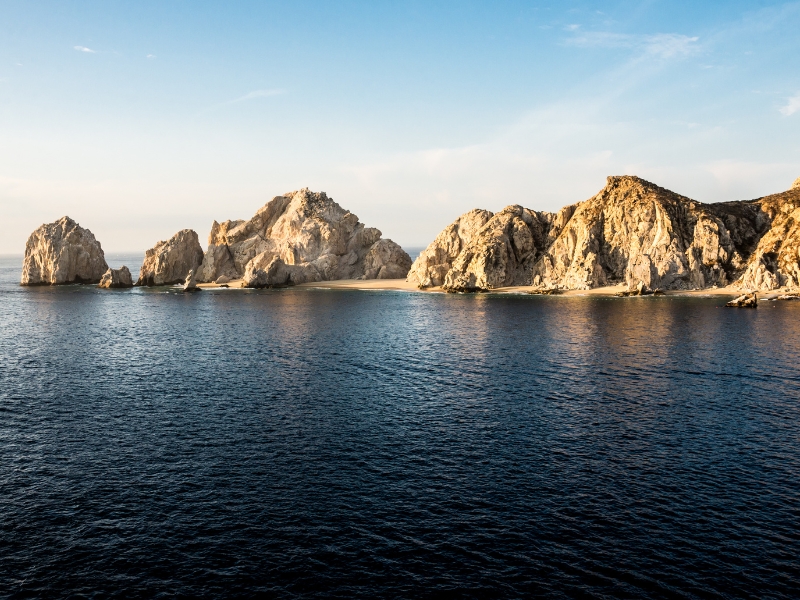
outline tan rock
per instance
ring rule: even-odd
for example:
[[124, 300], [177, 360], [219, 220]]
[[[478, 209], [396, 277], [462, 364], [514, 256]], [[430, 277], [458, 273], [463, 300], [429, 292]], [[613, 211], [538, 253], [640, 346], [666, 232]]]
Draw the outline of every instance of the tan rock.
[[800, 189], [800, 177], [793, 182], [793, 183], [790, 189], [794, 190], [795, 189]]
[[196, 233], [192, 230], [184, 229], [175, 234], [170, 240], [158, 242], [155, 246], [147, 251], [136, 285], [141, 286], [168, 285], [184, 283], [190, 271], [197, 271], [203, 260], [204, 255]]
[[[539, 290], [586, 289], [609, 285], [626, 284], [629, 296], [638, 290], [695, 289], [726, 286], [735, 282], [747, 289], [764, 290], [800, 286], [800, 188], [756, 200], [705, 204], [690, 199], [633, 176], [609, 177], [606, 187], [590, 199], [556, 213], [543, 213], [513, 205], [494, 215], [485, 211], [471, 211], [445, 229], [412, 265], [408, 280], [422, 287], [441, 284], [447, 291], [469, 291], [515, 285], [531, 285]], [[469, 227], [461, 225], [469, 217]]]
[[101, 280], [97, 287], [110, 289], [115, 288], [129, 288], [133, 287], [132, 275], [127, 266], [123, 266], [119, 269], [108, 269], [101, 279]]
[[73, 283], [98, 283], [108, 268], [101, 245], [90, 231], [79, 226], [74, 220], [66, 216], [53, 223], [45, 224], [36, 229], [29, 237], [26, 246], [21, 279], [21, 285], [55, 285]]
[[273, 198], [248, 221], [213, 222], [208, 249], [198, 272], [198, 281], [209, 282], [223, 276], [233, 279], [242, 278], [245, 286], [258, 287], [343, 279], [390, 277], [405, 277], [411, 262], [407, 254], [395, 243], [381, 238], [381, 231], [360, 224], [357, 216], [342, 208], [324, 193], [316, 193], [305, 189]]
[[183, 291], [188, 292], [200, 291], [202, 289], [197, 286], [197, 283], [194, 270], [192, 268], [188, 273], [183, 286]]
[[757, 308], [758, 302], [757, 293], [748, 293], [728, 302], [725, 306], [730, 307]]

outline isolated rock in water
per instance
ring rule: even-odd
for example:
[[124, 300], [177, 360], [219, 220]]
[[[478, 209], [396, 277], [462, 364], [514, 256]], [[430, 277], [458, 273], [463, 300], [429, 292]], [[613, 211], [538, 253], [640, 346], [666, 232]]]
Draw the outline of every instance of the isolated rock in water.
[[136, 286], [142, 286], [167, 285], [183, 283], [191, 270], [197, 271], [203, 261], [204, 255], [196, 233], [192, 230], [184, 229], [175, 234], [170, 240], [158, 242], [155, 247], [147, 250]]
[[123, 266], [119, 269], [113, 269], [109, 268], [102, 277], [98, 286], [101, 288], [129, 288], [133, 287], [132, 275], [127, 266]]
[[108, 268], [101, 245], [90, 231], [81, 227], [69, 217], [64, 217], [55, 222], [42, 225], [31, 234], [26, 245], [21, 280], [21, 285], [55, 285], [71, 283], [98, 283]]
[[411, 262], [407, 254], [390, 240], [381, 240], [381, 231], [360, 224], [357, 216], [343, 209], [324, 193], [316, 193], [305, 189], [273, 198], [248, 221], [228, 221], [212, 225], [207, 252], [198, 273], [198, 281], [209, 282], [224, 276], [233, 279], [243, 278], [245, 286], [260, 287], [342, 279], [389, 277], [405, 277]]
[[756, 293], [748, 293], [726, 303], [725, 307], [733, 307], [756, 308], [758, 302]]
[[483, 226], [493, 217], [493, 213], [486, 210], [476, 209], [462, 215], [440, 233], [436, 238], [419, 256], [412, 265], [408, 274], [407, 281], [423, 288], [442, 285], [448, 272], [461, 252], [472, 240]]
[[188, 273], [184, 283], [183, 290], [186, 291], [198, 291], [201, 289], [197, 285], [195, 274], [194, 270], [190, 270]]

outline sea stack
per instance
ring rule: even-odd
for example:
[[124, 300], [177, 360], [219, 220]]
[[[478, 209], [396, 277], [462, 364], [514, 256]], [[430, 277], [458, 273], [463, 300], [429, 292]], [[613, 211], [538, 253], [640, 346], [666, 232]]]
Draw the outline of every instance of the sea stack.
[[101, 280], [97, 287], [109, 289], [123, 289], [133, 287], [132, 275], [127, 266], [123, 266], [119, 269], [108, 269], [101, 279]]
[[[623, 284], [630, 290], [691, 289], [736, 284], [745, 289], [764, 291], [800, 285], [800, 185], [796, 181], [791, 190], [754, 200], [706, 204], [689, 199], [634, 176], [609, 177], [606, 185], [596, 196], [555, 213], [538, 212], [513, 204], [480, 224], [485, 217], [482, 211], [469, 212], [442, 232], [412, 265], [408, 280], [422, 287], [440, 285], [447, 291], [474, 291], [514, 285], [532, 286], [538, 289], [584, 289]], [[479, 229], [462, 236], [460, 220], [472, 219]]]
[[152, 248], [146, 251], [144, 260], [136, 286], [147, 286], [180, 284], [184, 283], [190, 271], [196, 272], [203, 260], [204, 254], [196, 232], [188, 228], [180, 231], [167, 241], [160, 241]]
[[101, 245], [89, 230], [83, 228], [71, 218], [66, 216], [53, 223], [44, 224], [34, 231], [27, 240], [20, 285], [57, 285], [73, 283], [98, 283], [108, 268]]
[[205, 256], [197, 274], [198, 282], [213, 282], [221, 278], [242, 279], [245, 287], [264, 287], [344, 279], [374, 279], [405, 278], [411, 265], [411, 259], [400, 246], [388, 239], [382, 239], [379, 229], [365, 227], [355, 215], [344, 209], [323, 192], [318, 193], [304, 189], [275, 197], [259, 210], [252, 219], [213, 223]]

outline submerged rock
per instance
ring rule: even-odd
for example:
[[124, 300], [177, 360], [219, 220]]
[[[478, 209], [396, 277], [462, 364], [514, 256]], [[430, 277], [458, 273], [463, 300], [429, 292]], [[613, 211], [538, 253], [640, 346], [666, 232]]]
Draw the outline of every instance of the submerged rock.
[[146, 251], [145, 257], [136, 286], [169, 285], [183, 283], [190, 271], [197, 271], [203, 260], [204, 254], [197, 235], [193, 230], [185, 229], [180, 231], [167, 241], [160, 241], [152, 248]]
[[102, 277], [97, 287], [110, 289], [115, 288], [121, 289], [133, 287], [132, 275], [127, 266], [123, 266], [119, 269], [113, 269], [109, 268]]
[[529, 285], [539, 289], [585, 289], [626, 283], [628, 294], [641, 290], [699, 289], [736, 283], [748, 289], [764, 290], [800, 286], [800, 187], [757, 200], [704, 204], [679, 195], [634, 176], [609, 177], [605, 188], [588, 200], [553, 213], [537, 212], [515, 204], [494, 215], [485, 211], [471, 211], [444, 230], [413, 264], [407, 279], [421, 287], [440, 285], [447, 291], [473, 291], [513, 285]]
[[101, 245], [90, 231], [81, 227], [73, 220], [66, 216], [53, 223], [44, 224], [35, 230], [27, 240], [21, 278], [21, 285], [56, 285], [72, 283], [98, 283], [108, 268]]
[[758, 303], [757, 294], [754, 292], [752, 293], [745, 294], [737, 298], [726, 303], [725, 307], [733, 307], [756, 308]]
[[209, 246], [196, 277], [201, 282], [211, 282], [223, 277], [230, 279], [242, 278], [244, 287], [262, 287], [288, 285], [306, 282], [364, 278], [405, 278], [411, 263], [410, 257], [393, 241], [381, 239], [381, 231], [361, 225], [357, 216], [345, 210], [324, 193], [316, 193], [304, 189], [273, 198], [248, 221], [214, 222], [209, 237]]

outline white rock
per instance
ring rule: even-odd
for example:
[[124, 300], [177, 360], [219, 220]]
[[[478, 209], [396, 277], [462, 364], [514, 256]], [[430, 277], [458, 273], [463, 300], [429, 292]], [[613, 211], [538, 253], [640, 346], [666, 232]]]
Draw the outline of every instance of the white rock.
[[203, 261], [204, 255], [196, 233], [192, 230], [184, 229], [175, 234], [170, 240], [158, 242], [155, 246], [147, 251], [136, 286], [170, 285], [184, 282], [190, 271], [197, 271]]
[[133, 287], [132, 275], [127, 266], [123, 266], [119, 269], [113, 269], [109, 268], [103, 276], [98, 286], [101, 288], [129, 288]]
[[21, 280], [21, 285], [55, 285], [73, 283], [98, 283], [108, 268], [101, 245], [90, 231], [81, 227], [69, 217], [64, 217], [55, 222], [42, 225], [31, 234], [26, 245]]

